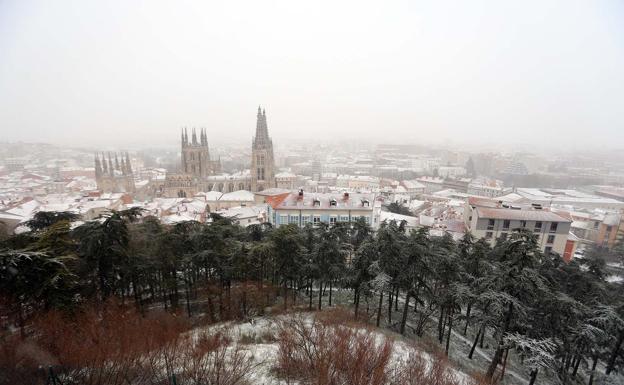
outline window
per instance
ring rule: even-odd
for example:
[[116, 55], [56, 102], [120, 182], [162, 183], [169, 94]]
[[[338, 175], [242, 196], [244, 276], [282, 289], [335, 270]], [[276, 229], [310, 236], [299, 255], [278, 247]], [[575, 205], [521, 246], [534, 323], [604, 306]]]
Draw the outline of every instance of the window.
[[332, 215], [329, 219], [329, 223], [331, 224], [335, 224], [337, 221], [337, 217], [333, 216]]
[[490, 219], [489, 218], [488, 223], [487, 229], [489, 230], [493, 230], [495, 224], [495, 220], [494, 219]]
[[337, 202], [336, 200], [332, 198], [330, 201], [330, 206], [335, 206], [333, 207], [337, 206]]
[[486, 232], [485, 237], [487, 239], [491, 239], [493, 235], [493, 233], [491, 232]]
[[304, 215], [301, 217], [301, 221], [302, 225], [304, 225], [310, 222], [310, 216], [306, 215]]
[[550, 232], [553, 233], [557, 231], [558, 223], [556, 222], [552, 222], [550, 226]]
[[550, 246], [546, 246], [544, 252], [545, 250], [545, 254], [550, 254], [552, 251], [552, 247]]
[[508, 230], [510, 226], [510, 220], [504, 220], [503, 223], [503, 229], [504, 229]]
[[299, 224], [299, 217], [294, 215], [291, 215], [289, 218], [289, 223], [292, 224]]
[[370, 224], [370, 217], [366, 216], [362, 217], [364, 218], [366, 223], [369, 224]]
[[547, 242], [549, 244], [550, 244], [554, 243], [555, 239], [555, 235], [548, 235]]
[[527, 223], [525, 220], [521, 220], [523, 221], [520, 221], [520, 226], [523, 228], [525, 228]]
[[286, 215], [280, 215], [280, 224], [287, 224], [288, 222], [288, 216]]
[[320, 216], [315, 215], [313, 218], [313, 222], [314, 224], [318, 224], [322, 221], [321, 220]]
[[342, 217], [341, 215], [339, 220], [342, 222], [349, 222], [349, 216], [347, 216], [343, 215]]
[[542, 228], [542, 222], [540, 221], [538, 221], [535, 223], [534, 232], [537, 233], [541, 232]]
[[500, 238], [500, 239], [504, 241], [507, 240], [508, 233], [505, 232], [501, 233]]

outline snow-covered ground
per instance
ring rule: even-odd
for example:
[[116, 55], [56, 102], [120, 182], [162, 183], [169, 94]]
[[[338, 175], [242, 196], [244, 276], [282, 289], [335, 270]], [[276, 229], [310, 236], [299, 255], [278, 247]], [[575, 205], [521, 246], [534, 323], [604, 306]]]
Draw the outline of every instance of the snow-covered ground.
[[[286, 384], [287, 382], [276, 377], [274, 370], [277, 360], [279, 348], [278, 343], [279, 322], [287, 321], [289, 317], [303, 317], [307, 324], [312, 325], [314, 313], [296, 313], [288, 315], [282, 315], [271, 317], [258, 317], [249, 322], [238, 323], [234, 322], [225, 322], [194, 330], [197, 335], [203, 332], [214, 333], [220, 333], [230, 338], [232, 342], [232, 349], [237, 346], [249, 352], [254, 362], [254, 370], [249, 374], [251, 383], [262, 385], [277, 385]], [[434, 357], [407, 340], [396, 334], [383, 329], [373, 329], [355, 326], [350, 326], [362, 332], [368, 332], [372, 333], [378, 345], [382, 345], [387, 341], [392, 342], [392, 353], [388, 367], [394, 367], [398, 365], [407, 363], [415, 353], [424, 359], [429, 368]], [[471, 377], [460, 370], [452, 369], [453, 374], [462, 384], [471, 384]]]

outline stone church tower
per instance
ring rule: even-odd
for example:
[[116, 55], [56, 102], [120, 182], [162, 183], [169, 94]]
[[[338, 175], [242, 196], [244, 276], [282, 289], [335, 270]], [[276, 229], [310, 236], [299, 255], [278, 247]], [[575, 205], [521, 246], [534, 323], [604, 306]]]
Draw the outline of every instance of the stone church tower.
[[107, 193], [131, 193], [135, 191], [134, 177], [129, 155], [127, 152], [119, 157], [117, 153], [112, 156], [108, 152], [108, 160], [105, 154], [100, 155], [96, 154], [94, 159], [95, 167], [95, 175], [98, 190]]
[[205, 129], [200, 129], [200, 139], [198, 142], [195, 128], [192, 129], [192, 135], [190, 143], [186, 128], [182, 130], [181, 143], [182, 150], [181, 157], [182, 172], [204, 180], [208, 176], [216, 174], [220, 172], [220, 161], [211, 161], [210, 157], [207, 136]]
[[252, 140], [251, 178], [251, 187], [253, 192], [261, 191], [265, 189], [276, 187], [274, 166], [274, 159], [272, 141], [268, 134], [266, 115], [265, 111], [258, 107], [256, 133]]

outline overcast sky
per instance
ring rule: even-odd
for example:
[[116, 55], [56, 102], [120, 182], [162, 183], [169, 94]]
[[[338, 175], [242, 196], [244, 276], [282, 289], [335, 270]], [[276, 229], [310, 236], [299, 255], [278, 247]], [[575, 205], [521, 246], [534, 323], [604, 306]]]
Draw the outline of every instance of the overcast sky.
[[400, 142], [538, 143], [542, 145], [624, 147], [624, 4], [621, 0], [455, 1], [324, 1], [174, 1], [0, 0], [0, 141], [42, 141], [78, 145], [177, 144], [180, 126], [206, 126], [211, 144], [252, 140], [257, 105], [266, 107], [270, 133], [275, 141], [358, 138], [367, 141]]

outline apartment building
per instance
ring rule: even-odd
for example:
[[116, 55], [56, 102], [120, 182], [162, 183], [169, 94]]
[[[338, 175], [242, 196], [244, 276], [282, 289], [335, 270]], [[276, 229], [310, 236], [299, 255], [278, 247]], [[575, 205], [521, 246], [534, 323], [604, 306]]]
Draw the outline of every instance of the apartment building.
[[333, 224], [340, 222], [354, 222], [360, 218], [362, 218], [375, 229], [379, 226], [381, 209], [381, 202], [377, 201], [374, 193], [308, 193], [301, 190], [297, 193], [291, 193], [272, 203], [269, 207], [269, 221], [276, 227], [287, 224], [293, 224], [302, 227], [308, 224], [318, 224], [322, 223]]
[[505, 239], [513, 230], [521, 228], [528, 229], [537, 236], [540, 249], [544, 252], [555, 252], [565, 257], [571, 257], [575, 244], [568, 241], [572, 220], [568, 218], [537, 205], [515, 206], [492, 200], [471, 198], [467, 202], [464, 214], [464, 221], [467, 229], [477, 238], [484, 238], [491, 241], [501, 238]]

